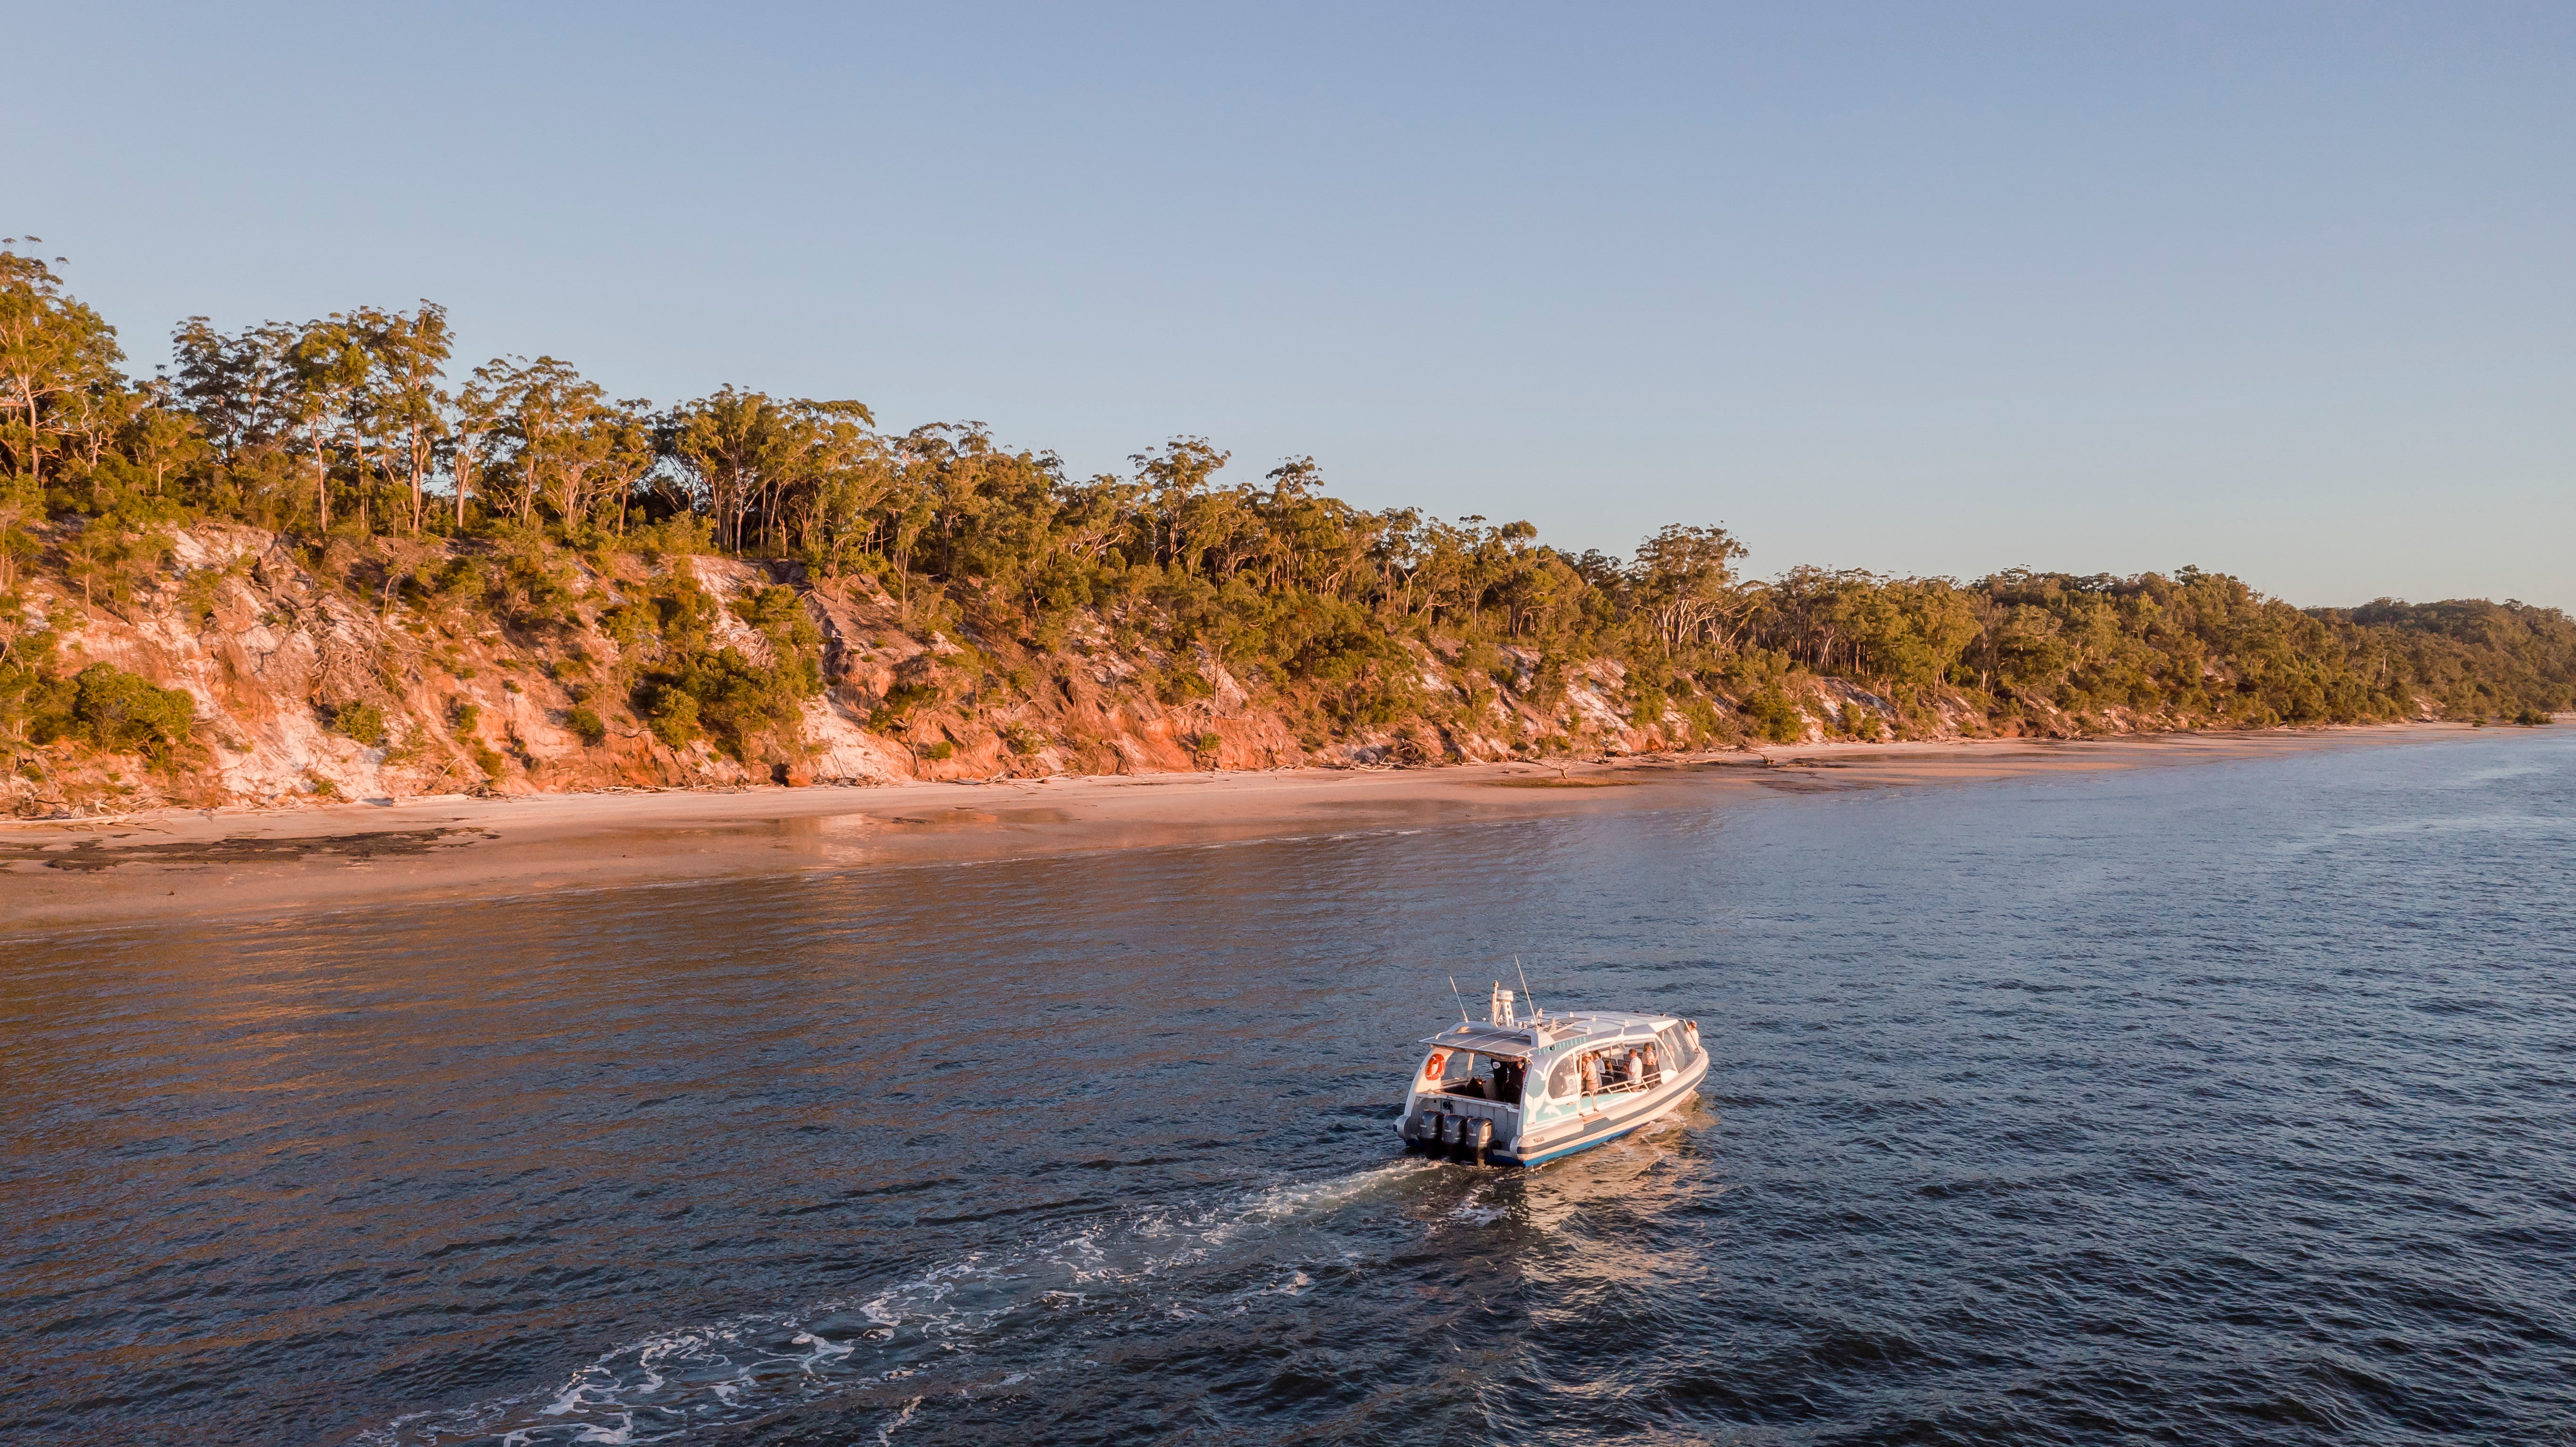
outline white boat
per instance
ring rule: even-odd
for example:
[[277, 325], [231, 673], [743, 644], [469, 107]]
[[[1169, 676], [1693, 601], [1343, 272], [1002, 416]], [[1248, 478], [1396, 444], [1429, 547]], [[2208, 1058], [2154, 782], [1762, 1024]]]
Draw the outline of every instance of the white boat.
[[1710, 1065], [1695, 1021], [1672, 1017], [1594, 1012], [1516, 1016], [1513, 992], [1495, 985], [1489, 1021], [1463, 1023], [1420, 1042], [1429, 1049], [1410, 1086], [1398, 1131], [1410, 1149], [1481, 1163], [1533, 1166], [1615, 1140], [1665, 1116], [1694, 1096]]

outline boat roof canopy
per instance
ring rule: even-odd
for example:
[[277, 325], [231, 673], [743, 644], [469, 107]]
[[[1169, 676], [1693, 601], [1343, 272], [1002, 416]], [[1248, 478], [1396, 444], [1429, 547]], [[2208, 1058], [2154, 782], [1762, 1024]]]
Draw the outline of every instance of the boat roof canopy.
[[1681, 1022], [1672, 1017], [1656, 1017], [1595, 1012], [1549, 1015], [1509, 1026], [1486, 1023], [1463, 1023], [1419, 1042], [1437, 1048], [1463, 1050], [1514, 1060], [1526, 1060], [1540, 1049], [1576, 1040], [1595, 1040], [1605, 1044], [1624, 1038], [1646, 1039]]

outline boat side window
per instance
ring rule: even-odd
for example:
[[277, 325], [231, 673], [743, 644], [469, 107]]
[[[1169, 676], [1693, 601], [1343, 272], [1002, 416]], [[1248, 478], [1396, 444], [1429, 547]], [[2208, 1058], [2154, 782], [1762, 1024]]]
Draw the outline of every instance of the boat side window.
[[1663, 1057], [1667, 1070], [1678, 1070], [1686, 1063], [1687, 1053], [1681, 1046], [1679, 1027], [1675, 1025], [1658, 1033], [1663, 1049]]
[[1641, 1090], [1657, 1080], [1654, 1046], [1640, 1043], [1627, 1043], [1587, 1053], [1584, 1059], [1583, 1073], [1586, 1093], [1614, 1093]]
[[1577, 1054], [1569, 1052], [1559, 1058], [1552, 1068], [1548, 1080], [1548, 1093], [1552, 1098], [1561, 1099], [1571, 1098], [1579, 1093], [1581, 1061]]

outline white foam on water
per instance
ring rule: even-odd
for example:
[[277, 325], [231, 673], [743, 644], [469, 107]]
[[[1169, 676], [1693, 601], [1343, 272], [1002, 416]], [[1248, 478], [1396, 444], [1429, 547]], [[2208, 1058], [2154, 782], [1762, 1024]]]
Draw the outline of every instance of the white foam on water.
[[[759, 1416], [799, 1403], [914, 1377], [923, 1357], [949, 1362], [1008, 1345], [1015, 1326], [1132, 1304], [1174, 1316], [1202, 1315], [1188, 1303], [1139, 1302], [1175, 1272], [1215, 1261], [1233, 1244], [1320, 1219], [1387, 1183], [1440, 1168], [1435, 1162], [1404, 1159], [1339, 1177], [1276, 1185], [1207, 1206], [1160, 1208], [998, 1250], [975, 1252], [860, 1299], [820, 1303], [800, 1312], [760, 1313], [636, 1340], [593, 1360], [548, 1393], [522, 1392], [448, 1410], [405, 1414], [355, 1439], [368, 1447], [411, 1447], [493, 1438], [507, 1447], [668, 1442], [700, 1429]], [[1300, 1295], [1315, 1284], [1305, 1268], [1290, 1261], [1271, 1282], [1199, 1304], [1215, 1314], [1242, 1314], [1260, 1297]], [[1047, 1368], [1014, 1361], [993, 1385], [1017, 1385]], [[881, 1442], [910, 1420], [924, 1398], [916, 1395], [879, 1432]], [[1354, 1254], [1320, 1239], [1312, 1256], [1349, 1262]]]
[[877, 1440], [881, 1447], [890, 1447], [893, 1433], [911, 1420], [925, 1398], [916, 1396], [903, 1403], [900, 1410], [894, 1419], [879, 1429]]

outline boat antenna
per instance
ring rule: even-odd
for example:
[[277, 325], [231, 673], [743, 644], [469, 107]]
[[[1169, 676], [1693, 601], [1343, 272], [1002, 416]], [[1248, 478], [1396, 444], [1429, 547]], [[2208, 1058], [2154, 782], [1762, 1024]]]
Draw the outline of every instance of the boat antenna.
[[1461, 1012], [1462, 1026], [1472, 1023], [1463, 1002], [1463, 996], [1458, 991], [1453, 974], [1449, 978], [1453, 991], [1453, 996], [1457, 999], [1459, 1008]]
[[1542, 1013], [1535, 1004], [1534, 996], [1531, 991], [1526, 978], [1526, 974], [1520, 963], [1519, 957], [1515, 953], [1514, 957], [1516, 972], [1519, 976], [1522, 989], [1523, 998], [1529, 1002], [1534, 1016]]

